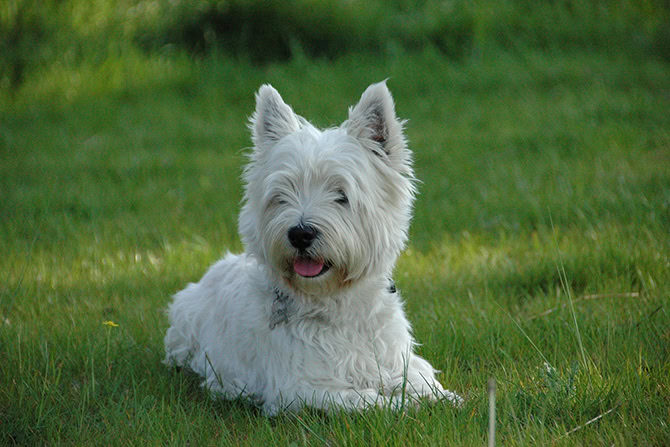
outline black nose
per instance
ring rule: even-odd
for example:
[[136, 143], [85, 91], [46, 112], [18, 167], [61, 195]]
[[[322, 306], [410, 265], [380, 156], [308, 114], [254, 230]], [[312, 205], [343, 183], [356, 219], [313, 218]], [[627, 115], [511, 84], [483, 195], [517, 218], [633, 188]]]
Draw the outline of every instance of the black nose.
[[303, 250], [309, 247], [317, 236], [317, 230], [313, 227], [308, 225], [304, 225], [300, 224], [289, 229], [288, 234], [288, 238], [292, 246], [298, 249]]

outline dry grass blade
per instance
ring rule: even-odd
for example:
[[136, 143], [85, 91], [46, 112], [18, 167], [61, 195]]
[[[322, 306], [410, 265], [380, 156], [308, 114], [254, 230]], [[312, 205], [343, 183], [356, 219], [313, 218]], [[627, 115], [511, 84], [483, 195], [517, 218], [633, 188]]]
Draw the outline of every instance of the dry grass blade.
[[593, 418], [585, 423], [574, 428], [568, 431], [565, 434], [553, 440], [555, 442], [572, 434], [601, 419], [605, 416], [611, 413], [619, 408], [620, 404], [619, 404], [607, 411]]
[[[578, 298], [574, 300], [574, 303], [590, 300], [605, 298], [633, 298], [641, 296], [638, 292], [628, 292], [626, 293], [604, 294], [595, 294], [585, 295]], [[568, 303], [562, 303], [560, 306], [556, 306], [548, 309], [540, 313], [527, 318], [526, 321], [530, 321], [550, 314], [558, 310], [566, 307]]]

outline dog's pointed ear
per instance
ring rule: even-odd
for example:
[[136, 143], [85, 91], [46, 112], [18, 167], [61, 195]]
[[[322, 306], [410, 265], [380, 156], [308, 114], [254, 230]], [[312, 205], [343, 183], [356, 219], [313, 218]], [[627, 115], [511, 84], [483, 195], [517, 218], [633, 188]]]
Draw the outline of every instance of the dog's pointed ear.
[[386, 156], [395, 158], [403, 152], [407, 151], [405, 138], [403, 132], [403, 122], [398, 120], [395, 114], [395, 105], [391, 94], [386, 85], [386, 81], [371, 85], [366, 89], [357, 105], [349, 109], [349, 119], [344, 123], [348, 133], [366, 143], [372, 142], [373, 149], [378, 155], [383, 156], [377, 149], [381, 149]]
[[266, 84], [261, 86], [256, 95], [256, 109], [253, 115], [250, 119], [250, 127], [252, 132], [253, 140], [256, 148], [267, 147], [275, 143], [285, 136], [300, 129], [300, 119], [293, 111], [283, 100], [279, 94], [272, 86]]

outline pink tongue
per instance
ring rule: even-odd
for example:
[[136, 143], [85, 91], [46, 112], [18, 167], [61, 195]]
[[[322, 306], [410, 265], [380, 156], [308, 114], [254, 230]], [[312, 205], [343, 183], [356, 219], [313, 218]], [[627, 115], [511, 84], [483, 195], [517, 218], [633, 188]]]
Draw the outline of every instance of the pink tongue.
[[313, 277], [319, 274], [323, 270], [324, 264], [323, 262], [310, 259], [306, 258], [296, 258], [293, 265], [295, 272], [304, 277]]

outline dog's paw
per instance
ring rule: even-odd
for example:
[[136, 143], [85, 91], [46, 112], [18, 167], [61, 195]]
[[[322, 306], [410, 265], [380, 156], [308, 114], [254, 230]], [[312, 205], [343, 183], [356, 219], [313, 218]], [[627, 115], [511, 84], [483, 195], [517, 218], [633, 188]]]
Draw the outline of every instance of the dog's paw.
[[448, 390], [444, 390], [441, 392], [441, 396], [440, 398], [448, 401], [453, 405], [459, 409], [464, 402], [464, 399], [459, 395], [454, 392]]

